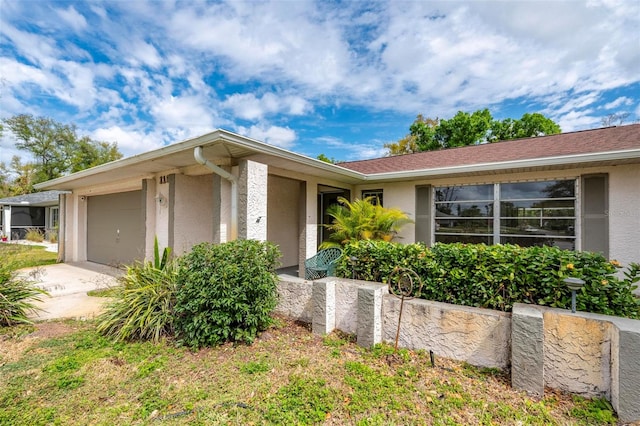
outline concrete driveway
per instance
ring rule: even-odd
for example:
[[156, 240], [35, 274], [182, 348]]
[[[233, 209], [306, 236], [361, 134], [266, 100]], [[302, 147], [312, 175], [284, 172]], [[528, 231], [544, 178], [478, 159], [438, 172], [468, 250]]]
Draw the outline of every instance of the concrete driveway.
[[37, 286], [49, 292], [50, 297], [44, 296], [42, 302], [33, 303], [42, 310], [30, 315], [30, 320], [46, 320], [66, 318], [81, 319], [91, 319], [103, 311], [103, 305], [110, 299], [101, 297], [92, 297], [87, 295], [88, 291], [112, 286], [117, 284], [117, 277], [123, 274], [122, 270], [89, 262], [82, 262], [78, 263], [63, 263], [21, 270], [21, 274], [29, 275], [35, 281]]

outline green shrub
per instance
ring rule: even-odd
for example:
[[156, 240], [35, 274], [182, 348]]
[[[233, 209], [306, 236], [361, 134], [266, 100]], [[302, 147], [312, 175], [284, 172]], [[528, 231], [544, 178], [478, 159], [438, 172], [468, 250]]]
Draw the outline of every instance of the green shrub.
[[217, 245], [205, 243], [194, 246], [191, 252], [181, 258], [176, 305], [176, 330], [183, 343], [191, 347], [213, 346], [228, 341], [252, 342], [258, 332], [267, 328], [271, 322], [270, 314], [277, 304], [277, 277], [275, 270], [280, 253], [278, 247], [272, 244], [249, 240], [239, 240]]
[[577, 309], [584, 311], [634, 318], [640, 318], [640, 300], [632, 293], [640, 279], [640, 265], [631, 263], [622, 279], [616, 275], [619, 265], [616, 261], [607, 261], [601, 254], [563, 250], [555, 247], [523, 247], [512, 245], [435, 244], [431, 249], [420, 243], [404, 245], [375, 241], [359, 241], [346, 246], [336, 272], [340, 276], [383, 282], [387, 282], [390, 274], [396, 266], [411, 268], [423, 279], [422, 298], [454, 304], [510, 311], [514, 303], [528, 303], [561, 308], [570, 308], [571, 292], [561, 280], [569, 276], [580, 277], [587, 282], [577, 294]]
[[35, 286], [32, 280], [19, 275], [16, 271], [17, 265], [13, 260], [7, 256], [0, 259], [0, 326], [12, 326], [18, 324], [27, 324], [31, 323], [27, 317], [30, 312], [35, 312], [39, 309], [32, 302], [41, 301], [41, 296], [47, 295], [47, 292]]
[[149, 340], [158, 341], [164, 337], [172, 337], [174, 333], [174, 327], [177, 269], [175, 265], [175, 261], [169, 260], [170, 249], [165, 247], [162, 258], [159, 257], [157, 239], [155, 240], [154, 261], [138, 262], [127, 268], [127, 272], [120, 280], [121, 286], [113, 287], [111, 296], [115, 299], [107, 305], [106, 310], [98, 318], [97, 330], [104, 335], [112, 337], [117, 341], [142, 340]]

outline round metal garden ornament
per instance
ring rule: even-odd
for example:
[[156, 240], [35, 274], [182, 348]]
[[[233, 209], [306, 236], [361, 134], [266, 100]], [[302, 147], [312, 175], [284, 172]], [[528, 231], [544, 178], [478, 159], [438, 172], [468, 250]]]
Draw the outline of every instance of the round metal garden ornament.
[[403, 310], [404, 300], [409, 300], [420, 295], [422, 289], [423, 283], [419, 275], [414, 271], [408, 268], [396, 267], [389, 276], [389, 289], [392, 294], [401, 299], [399, 314], [394, 350], [397, 351], [400, 328]]

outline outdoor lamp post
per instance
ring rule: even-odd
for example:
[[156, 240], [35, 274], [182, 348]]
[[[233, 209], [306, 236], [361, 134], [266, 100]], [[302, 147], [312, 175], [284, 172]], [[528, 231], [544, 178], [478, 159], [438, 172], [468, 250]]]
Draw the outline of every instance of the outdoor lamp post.
[[576, 313], [576, 291], [583, 287], [585, 283], [585, 281], [579, 278], [569, 277], [562, 280], [571, 291], [572, 293], [571, 303], [571, 307], [572, 313]]

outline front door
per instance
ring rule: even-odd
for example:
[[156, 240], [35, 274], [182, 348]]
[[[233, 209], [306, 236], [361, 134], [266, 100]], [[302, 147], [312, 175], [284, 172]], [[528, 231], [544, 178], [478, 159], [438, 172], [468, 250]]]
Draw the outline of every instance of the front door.
[[339, 188], [319, 185], [318, 190], [318, 216], [319, 220], [318, 235], [318, 245], [319, 245], [326, 240], [328, 240], [332, 232], [325, 226], [332, 224], [332, 217], [327, 214], [328, 207], [335, 204], [338, 204], [338, 198], [343, 197], [350, 201], [350, 190]]

